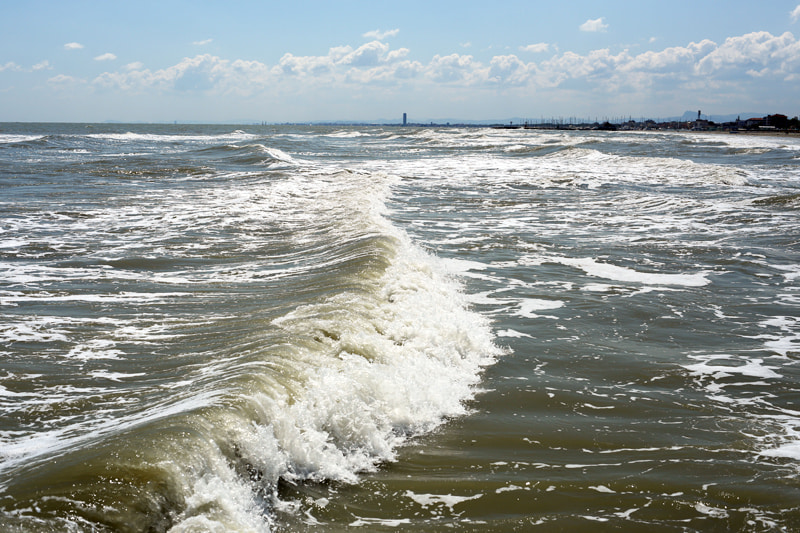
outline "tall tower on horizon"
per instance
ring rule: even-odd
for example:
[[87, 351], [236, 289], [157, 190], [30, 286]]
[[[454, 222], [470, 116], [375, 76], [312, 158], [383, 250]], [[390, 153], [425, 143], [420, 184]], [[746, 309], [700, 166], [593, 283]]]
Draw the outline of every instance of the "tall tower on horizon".
[[405, 113], [403, 113], [403, 126], [406, 126], [407, 124], [407, 114]]

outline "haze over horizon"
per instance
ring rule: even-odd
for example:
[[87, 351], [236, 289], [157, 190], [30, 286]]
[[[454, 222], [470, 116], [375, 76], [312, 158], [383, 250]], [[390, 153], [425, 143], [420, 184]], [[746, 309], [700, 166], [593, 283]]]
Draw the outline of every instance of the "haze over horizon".
[[247, 1], [222, 3], [180, 1], [127, 4], [90, 1], [67, 3], [38, 0], [3, 5], [0, 23], [0, 121], [123, 122], [215, 122], [253, 120], [274, 122], [399, 120], [406, 111], [410, 121], [452, 118], [465, 121], [498, 120], [513, 117], [671, 117], [696, 108], [709, 115], [728, 115], [752, 111], [800, 115], [800, 41], [792, 34], [800, 28], [799, 0], [777, 0], [763, 5], [739, 0], [724, 4], [708, 1], [671, 3], [614, 1], [600, 4], [583, 0], [559, 6], [516, 0], [489, 7], [485, 2], [406, 2], [401, 5], [363, 2], [300, 2], [280, 4]]

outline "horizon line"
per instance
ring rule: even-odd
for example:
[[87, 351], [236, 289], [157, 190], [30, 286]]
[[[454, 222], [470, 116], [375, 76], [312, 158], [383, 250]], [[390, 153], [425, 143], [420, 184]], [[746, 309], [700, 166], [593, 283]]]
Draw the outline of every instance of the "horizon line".
[[[605, 115], [592, 117], [567, 116], [530, 118], [510, 117], [503, 119], [426, 118], [418, 120], [407, 120], [406, 126], [453, 125], [479, 125], [568, 124], [573, 125], [602, 123], [621, 124], [632, 121], [637, 122], [678, 122], [698, 120], [687, 118], [687, 115], [694, 116], [694, 111], [686, 111], [681, 115], [654, 118], [641, 116], [634, 119], [632, 114], [612, 117]], [[0, 120], [0, 124], [26, 123], [31, 124], [143, 124], [164, 125], [168, 124], [217, 125], [397, 125], [403, 126], [403, 120], [401, 115], [399, 118], [388, 119], [384, 118], [368, 120], [350, 119], [324, 119], [275, 121], [250, 119], [212, 120], [197, 120], [167, 119], [155, 121], [149, 120], [130, 120], [108, 119], [100, 121], [92, 121]], [[725, 113], [701, 114], [705, 120], [713, 120], [712, 117], [732, 117], [759, 118], [769, 116], [769, 113], [749, 113]]]

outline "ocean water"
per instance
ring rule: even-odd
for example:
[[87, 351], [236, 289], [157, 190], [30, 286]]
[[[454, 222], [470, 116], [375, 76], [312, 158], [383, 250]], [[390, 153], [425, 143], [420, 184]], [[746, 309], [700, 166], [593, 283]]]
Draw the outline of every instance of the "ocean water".
[[640, 132], [576, 132], [447, 128], [38, 124], [0, 124], [0, 530], [12, 532], [549, 531], [800, 531], [800, 140], [796, 137]]

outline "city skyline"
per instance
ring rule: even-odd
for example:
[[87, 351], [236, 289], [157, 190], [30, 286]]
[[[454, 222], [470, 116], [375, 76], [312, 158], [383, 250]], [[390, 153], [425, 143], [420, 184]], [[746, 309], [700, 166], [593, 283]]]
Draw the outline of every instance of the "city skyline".
[[127, 4], [86, 1], [71, 3], [38, 0], [4, 5], [0, 29], [0, 121], [48, 121], [215, 122], [257, 120], [277, 122], [382, 120], [407, 113], [409, 120], [498, 120], [516, 117], [667, 117], [700, 108], [712, 116], [746, 112], [798, 114], [800, 109], [796, 96], [800, 83], [800, 41], [792, 34], [800, 29], [800, 4], [795, 0], [779, 0], [763, 5], [737, 0], [720, 10], [718, 2], [638, 3], [573, 1], [561, 10], [538, 2], [509, 1], [492, 7], [476, 2], [407, 2], [401, 6], [353, 1], [340, 3], [302, 2], [279, 6], [249, 1], [225, 3], [174, 1]]

